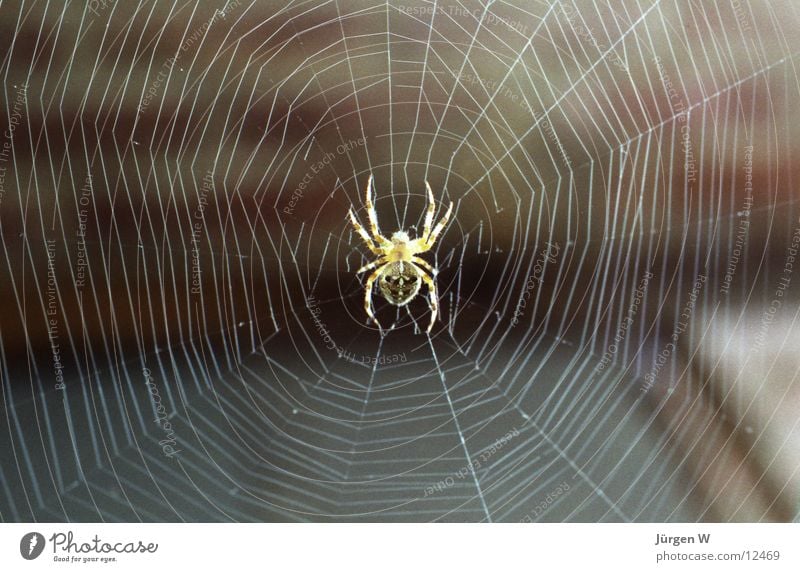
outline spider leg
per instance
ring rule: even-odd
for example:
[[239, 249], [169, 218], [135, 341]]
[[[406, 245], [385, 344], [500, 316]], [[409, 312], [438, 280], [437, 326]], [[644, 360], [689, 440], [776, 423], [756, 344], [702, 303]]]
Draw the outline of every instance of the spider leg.
[[392, 243], [380, 233], [378, 225], [377, 215], [372, 201], [373, 187], [373, 175], [370, 175], [368, 182], [366, 193], [365, 203], [367, 210], [371, 231], [373, 236], [380, 246], [384, 247]]
[[417, 252], [424, 252], [431, 249], [438, 237], [438, 236], [447, 224], [452, 213], [453, 207], [453, 203], [451, 202], [445, 214], [436, 225], [431, 233], [427, 236], [423, 237], [420, 242], [420, 250]]
[[381, 250], [377, 247], [372, 239], [369, 234], [365, 231], [363, 227], [358, 221], [355, 214], [351, 208], [348, 212], [351, 223], [355, 229], [372, 253], [377, 254], [381, 254]]
[[376, 267], [376, 266], [381, 265], [386, 263], [385, 257], [378, 258], [379, 259], [365, 265], [358, 270], [357, 269], [356, 275], [366, 271]]
[[425, 183], [428, 195], [428, 205], [424, 221], [424, 224], [422, 236], [423, 240], [427, 240], [427, 238], [430, 234], [436, 205], [435, 204], [434, 196], [429, 184], [426, 180]]
[[364, 307], [367, 314], [377, 326], [380, 330], [381, 328], [380, 324], [375, 317], [372, 308], [372, 292], [373, 284], [379, 275], [382, 269], [378, 267], [368, 278], [365, 284], [365, 290]]
[[452, 213], [453, 207], [454, 206], [452, 202], [450, 202], [447, 212], [445, 214], [439, 221], [432, 232], [427, 238], [426, 242], [431, 246], [434, 244], [438, 237], [438, 236], [447, 224]]
[[421, 277], [427, 286], [429, 291], [429, 303], [431, 310], [431, 320], [426, 333], [430, 333], [434, 325], [438, 312], [438, 294], [436, 285], [433, 279], [425, 272], [420, 272]]
[[367, 184], [367, 189], [366, 198], [363, 203], [367, 206], [367, 215], [369, 218], [369, 226], [373, 236], [378, 239], [379, 243], [381, 238], [385, 239], [381, 234], [381, 232], [378, 228], [378, 213], [375, 212], [375, 205], [372, 204], [372, 193], [374, 192], [372, 188], [372, 175], [370, 175]]
[[411, 262], [421, 266], [430, 272], [434, 276], [439, 272], [435, 269], [425, 260], [416, 256], [411, 256]]

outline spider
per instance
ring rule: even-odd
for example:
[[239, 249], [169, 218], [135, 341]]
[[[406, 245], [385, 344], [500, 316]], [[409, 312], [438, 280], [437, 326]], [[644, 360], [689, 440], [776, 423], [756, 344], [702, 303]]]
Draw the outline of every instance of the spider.
[[412, 240], [406, 231], [396, 231], [389, 240], [380, 234], [376, 213], [372, 202], [373, 186], [373, 175], [369, 176], [366, 192], [366, 206], [372, 235], [367, 233], [357, 219], [351, 205], [349, 216], [351, 223], [372, 253], [379, 257], [375, 260], [365, 265], [356, 272], [359, 274], [375, 268], [366, 280], [365, 289], [364, 307], [367, 314], [380, 329], [380, 324], [374, 314], [372, 307], [372, 294], [373, 284], [377, 279], [380, 292], [389, 303], [399, 307], [405, 306], [417, 295], [423, 281], [428, 288], [431, 319], [427, 332], [432, 330], [438, 311], [438, 298], [437, 289], [433, 278], [438, 272], [428, 262], [417, 256], [431, 249], [439, 235], [445, 227], [453, 210], [452, 201], [445, 214], [432, 229], [435, 207], [433, 192], [427, 181], [428, 205], [425, 217], [422, 236]]

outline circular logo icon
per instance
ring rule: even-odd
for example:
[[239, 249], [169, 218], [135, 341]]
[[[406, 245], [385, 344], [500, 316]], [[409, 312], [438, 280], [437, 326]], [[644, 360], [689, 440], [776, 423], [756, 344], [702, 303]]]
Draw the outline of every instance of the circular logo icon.
[[30, 532], [23, 536], [20, 542], [20, 552], [23, 558], [27, 560], [33, 560], [40, 556], [45, 547], [45, 538], [41, 533], [35, 532]]

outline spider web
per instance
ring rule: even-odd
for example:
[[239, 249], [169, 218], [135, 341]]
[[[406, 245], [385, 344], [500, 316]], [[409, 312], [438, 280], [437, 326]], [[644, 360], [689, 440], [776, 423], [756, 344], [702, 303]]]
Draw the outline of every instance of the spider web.
[[[719, 493], [731, 485], [731, 472], [714, 463], [728, 434], [768, 430], [742, 422], [753, 408], [771, 420], [781, 404], [730, 391], [747, 367], [720, 373], [713, 349], [732, 351], [750, 314], [768, 312], [798, 222], [787, 155], [795, 129], [784, 129], [798, 95], [793, 3], [501, 2], [476, 3], [242, 2], [0, 3], [8, 45], [3, 63], [6, 113], [10, 127], [1, 211], [5, 311], [0, 323], [4, 404], [1, 520], [204, 521], [231, 520], [594, 521], [797, 520], [797, 458], [773, 478], [744, 484], [731, 511], [718, 509]], [[402, 229], [417, 237], [425, 214], [427, 179], [437, 200], [437, 221], [452, 200], [454, 215], [426, 259], [438, 269], [440, 316], [430, 336], [424, 333], [431, 315], [423, 295], [400, 309], [373, 295], [381, 330], [365, 317], [363, 280], [354, 272], [372, 257], [345, 218], [351, 205], [365, 223], [364, 190], [369, 175], [375, 176], [375, 206], [384, 234]], [[778, 464], [797, 430], [794, 422], [762, 464]], [[784, 323], [795, 323], [798, 302], [790, 290], [780, 307]], [[769, 333], [782, 345], [792, 336], [776, 326]], [[757, 170], [758, 193], [746, 185]]]

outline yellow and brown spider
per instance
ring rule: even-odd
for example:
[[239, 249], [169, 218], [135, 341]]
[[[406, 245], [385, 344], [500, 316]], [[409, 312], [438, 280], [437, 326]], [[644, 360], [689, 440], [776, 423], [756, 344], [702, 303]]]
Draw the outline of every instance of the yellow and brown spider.
[[438, 296], [434, 278], [438, 272], [428, 262], [416, 256], [431, 249], [439, 235], [445, 227], [454, 208], [451, 201], [446, 213], [432, 229], [433, 221], [436, 206], [431, 188], [427, 181], [428, 205], [425, 217], [422, 236], [412, 240], [406, 231], [396, 231], [389, 240], [380, 233], [375, 210], [372, 202], [373, 184], [373, 175], [369, 176], [365, 201], [372, 235], [368, 234], [358, 221], [351, 206], [349, 213], [350, 221], [367, 246], [378, 258], [358, 270], [357, 274], [376, 268], [366, 280], [364, 306], [367, 314], [379, 328], [381, 327], [372, 310], [372, 294], [373, 284], [377, 280], [381, 294], [393, 305], [401, 307], [409, 303], [418, 293], [423, 281], [429, 290], [429, 304], [431, 311], [431, 320], [427, 332], [432, 330], [438, 311]]

